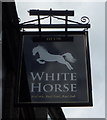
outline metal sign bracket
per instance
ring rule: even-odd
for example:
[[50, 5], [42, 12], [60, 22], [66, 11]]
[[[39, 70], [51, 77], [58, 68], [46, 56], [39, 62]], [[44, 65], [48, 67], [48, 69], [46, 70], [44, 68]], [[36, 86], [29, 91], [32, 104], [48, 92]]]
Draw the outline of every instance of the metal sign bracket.
[[[32, 10], [28, 11], [29, 15], [32, 16], [38, 16], [38, 18], [33, 20], [27, 21], [20, 24], [20, 28], [23, 29], [31, 29], [38, 28], [40, 33], [41, 33], [41, 29], [44, 28], [48, 28], [46, 29], [53, 28], [51, 29], [56, 28], [56, 29], [59, 28], [63, 28], [65, 29], [65, 33], [67, 33], [68, 28], [76, 29], [77, 27], [77, 29], [81, 28], [81, 29], [86, 30], [91, 27], [90, 26], [89, 21], [90, 23], [90, 21], [88, 17], [84, 16], [81, 18], [81, 22], [79, 22], [68, 19], [69, 16], [74, 16], [74, 11], [72, 10], [60, 10], [62, 11], [58, 10], [54, 10], [50, 9], [51, 10]], [[56, 19], [65, 21], [65, 24], [52, 24], [52, 18], [56, 18]], [[41, 24], [40, 21], [48, 18], [50, 17], [50, 24]], [[32, 24], [30, 23], [35, 22], [38, 21], [38, 24]], [[60, 17], [58, 16], [65, 16], [65, 19]], [[72, 23], [73, 24], [68, 24], [68, 22]], [[44, 17], [40, 18], [42, 17], [40, 16], [46, 16]]]

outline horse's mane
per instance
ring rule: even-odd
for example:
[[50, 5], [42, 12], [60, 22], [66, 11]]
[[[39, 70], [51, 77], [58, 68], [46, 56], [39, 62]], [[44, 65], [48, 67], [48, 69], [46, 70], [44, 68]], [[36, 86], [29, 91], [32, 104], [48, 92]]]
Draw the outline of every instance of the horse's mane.
[[45, 49], [46, 48], [40, 45], [36, 46], [41, 49], [42, 49], [47, 52], [47, 50]]

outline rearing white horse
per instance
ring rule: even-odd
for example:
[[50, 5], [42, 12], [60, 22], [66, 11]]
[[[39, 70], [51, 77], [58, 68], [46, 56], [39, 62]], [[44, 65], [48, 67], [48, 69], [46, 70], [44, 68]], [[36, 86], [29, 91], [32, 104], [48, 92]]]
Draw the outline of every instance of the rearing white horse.
[[40, 54], [39, 55], [39, 58], [36, 59], [37, 62], [41, 64], [45, 64], [45, 62], [56, 62], [66, 65], [69, 70], [72, 70], [73, 68], [70, 64], [69, 62], [74, 63], [76, 60], [72, 55], [71, 53], [67, 53], [60, 55], [55, 55], [50, 53], [42, 46], [38, 45], [38, 46], [33, 48], [32, 52], [35, 57], [36, 53]]

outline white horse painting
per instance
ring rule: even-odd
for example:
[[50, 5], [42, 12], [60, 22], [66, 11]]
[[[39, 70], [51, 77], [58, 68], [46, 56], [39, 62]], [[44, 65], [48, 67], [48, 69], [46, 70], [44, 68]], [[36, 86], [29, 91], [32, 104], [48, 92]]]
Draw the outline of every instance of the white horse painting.
[[37, 53], [39, 54], [39, 58], [36, 59], [36, 61], [40, 64], [45, 64], [47, 62], [58, 62], [58, 63], [66, 65], [66, 66], [69, 70], [73, 70], [73, 68], [70, 64], [70, 63], [74, 63], [76, 60], [72, 55], [71, 53], [67, 53], [60, 55], [55, 55], [50, 53], [42, 46], [38, 45], [37, 47], [34, 47], [32, 51], [34, 57]]

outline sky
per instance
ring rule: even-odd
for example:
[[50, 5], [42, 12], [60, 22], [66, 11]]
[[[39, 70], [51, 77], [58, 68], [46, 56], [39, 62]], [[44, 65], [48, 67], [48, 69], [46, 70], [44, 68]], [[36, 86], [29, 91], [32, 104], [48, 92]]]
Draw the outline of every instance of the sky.
[[[18, 15], [22, 22], [29, 20], [36, 19], [33, 17], [29, 16], [27, 11], [31, 9], [40, 9], [45, 10], [45, 9], [49, 10], [51, 8], [55, 10], [57, 9], [62, 10], [74, 10], [75, 12], [75, 16], [71, 19], [80, 22], [81, 17], [84, 16], [84, 15], [89, 17], [90, 19], [91, 28], [89, 30], [89, 36], [90, 52], [92, 79], [92, 85], [93, 103], [93, 107], [64, 107], [62, 108], [66, 118], [105, 118], [105, 4], [102, 0], [102, 2], [87, 2], [89, 1], [85, 2], [71, 2], [70, 0], [64, 1], [66, 0], [59, 1], [61, 0], [52, 0], [51, 2], [47, 2], [47, 0], [43, 0], [46, 2], [42, 2], [39, 0], [41, 2], [35, 2], [38, 0], [36, 0], [33, 2], [35, 0], [31, 0], [30, 2], [22, 0], [14, 0], [17, 2], [16, 4]], [[86, 0], [82, 0], [84, 1]], [[101, 0], [97, 0], [99, 1]]]
[[1, 9], [1, 1], [0, 3], [0, 117], [1, 119], [2, 109], [1, 111], [2, 105], [2, 99], [1, 101], [2, 97], [1, 98], [2, 94], [2, 37], [1, 39], [2, 35], [2, 33], [1, 30], [2, 32], [1, 26], [2, 22], [1, 24], [2, 20], [2, 16], [1, 18], [2, 14]]

